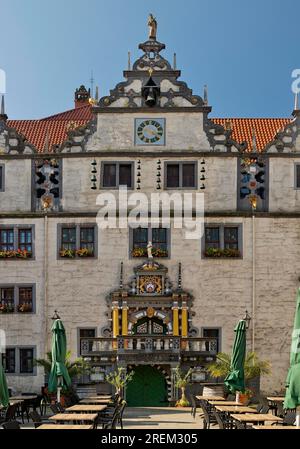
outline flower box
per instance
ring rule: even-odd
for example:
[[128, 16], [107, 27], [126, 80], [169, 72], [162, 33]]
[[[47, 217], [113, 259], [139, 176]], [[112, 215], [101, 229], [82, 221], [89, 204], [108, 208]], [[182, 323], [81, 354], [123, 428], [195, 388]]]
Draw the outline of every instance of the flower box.
[[[133, 249], [131, 253], [132, 257], [147, 257], [148, 255], [147, 248], [139, 247], [137, 247]], [[152, 256], [155, 257], [168, 257], [168, 251], [160, 248], [152, 248]]]
[[90, 250], [86, 248], [84, 248], [76, 250], [76, 255], [79, 257], [93, 257], [94, 255], [93, 251]]
[[81, 258], [86, 257], [93, 257], [94, 255], [93, 251], [90, 250], [86, 248], [81, 248], [83, 249], [71, 250], [61, 250], [60, 253], [60, 257], [67, 258], [74, 258], [77, 256]]
[[0, 251], [0, 258], [10, 258], [17, 259], [15, 258], [27, 259], [32, 257], [32, 252], [30, 252], [26, 250], [22, 250], [18, 249], [19, 250], [8, 250]]
[[61, 250], [60, 253], [60, 257], [65, 258], [74, 258], [76, 254], [75, 250]]
[[207, 248], [204, 253], [205, 257], [212, 258], [237, 258], [241, 257], [241, 254], [239, 250], [226, 248], [226, 249], [213, 248], [211, 247], [212, 248]]
[[30, 302], [26, 303], [24, 303], [19, 305], [18, 308], [18, 312], [21, 313], [31, 313], [33, 310], [32, 303]]
[[14, 305], [6, 304], [0, 304], [0, 313], [14, 313]]

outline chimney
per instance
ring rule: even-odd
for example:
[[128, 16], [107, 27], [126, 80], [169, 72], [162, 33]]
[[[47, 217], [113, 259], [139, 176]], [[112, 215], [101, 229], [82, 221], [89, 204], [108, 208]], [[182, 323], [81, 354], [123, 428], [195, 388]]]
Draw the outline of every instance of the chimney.
[[82, 85], [77, 89], [76, 89], [74, 97], [75, 107], [75, 108], [79, 108], [88, 104], [89, 104], [90, 94], [90, 89], [87, 90], [84, 85]]

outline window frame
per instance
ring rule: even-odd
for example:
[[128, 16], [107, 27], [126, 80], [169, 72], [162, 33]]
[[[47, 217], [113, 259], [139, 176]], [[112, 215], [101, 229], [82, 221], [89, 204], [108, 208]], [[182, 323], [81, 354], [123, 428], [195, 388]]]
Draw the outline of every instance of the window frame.
[[35, 260], [35, 224], [0, 224], [0, 230], [11, 229], [13, 229], [13, 250], [16, 251], [20, 248], [19, 235], [19, 231], [22, 230], [31, 230], [31, 247], [32, 245], [31, 257], [25, 258], [27, 259], [17, 258], [8, 258], [2, 259], [6, 261], [17, 260], [23, 261], [25, 260], [30, 261]]
[[[198, 161], [196, 160], [187, 161], [189, 160], [183, 160], [185, 161], [164, 161], [164, 189], [167, 190], [197, 190], [198, 188]], [[193, 187], [183, 187], [182, 185], [183, 173], [182, 166], [185, 165], [192, 165], [190, 164], [194, 164], [194, 171], [195, 183]], [[167, 184], [167, 175], [168, 165], [179, 165], [179, 186], [177, 187], [168, 187]]]
[[[82, 260], [86, 259], [89, 260], [94, 259], [98, 259], [98, 227], [97, 223], [58, 223], [57, 226], [57, 260], [76, 260], [80, 259]], [[83, 228], [94, 228], [94, 252], [93, 256], [81, 257], [76, 254], [73, 258], [63, 257], [60, 254], [61, 249], [62, 245], [62, 228], [76, 228], [76, 240], [75, 244], [76, 250], [80, 249], [81, 240], [80, 235], [80, 230]]]
[[36, 367], [33, 363], [33, 372], [27, 373], [25, 373], [21, 372], [21, 368], [20, 363], [21, 351], [19, 350], [26, 349], [31, 349], [33, 352], [33, 360], [37, 358], [37, 349], [36, 345], [8, 345], [7, 344], [6, 349], [14, 349], [15, 351], [15, 372], [13, 373], [5, 373], [7, 377], [12, 376], [17, 377], [15, 376], [22, 377], [29, 377], [36, 376], [37, 374], [37, 365]]
[[[206, 222], [204, 225], [204, 231], [201, 240], [201, 255], [203, 259], [218, 259], [216, 260], [225, 259], [230, 259], [228, 260], [237, 259], [239, 260], [244, 258], [243, 249], [243, 223], [212, 223]], [[223, 250], [225, 249], [224, 242], [224, 228], [235, 227], [233, 228], [238, 228], [238, 250], [240, 253], [240, 257], [211, 257], [205, 256], [206, 246], [206, 233], [205, 231], [206, 227], [211, 228], [219, 228], [219, 245], [220, 243], [219, 249]]]
[[[131, 167], [131, 187], [127, 186], [128, 191], [129, 190], [134, 190], [135, 182], [135, 162], [133, 161], [101, 161], [100, 178], [100, 189], [109, 190], [115, 190], [119, 189], [120, 186], [119, 181], [119, 169], [120, 165], [130, 165]], [[104, 166], [106, 165], [110, 165], [112, 164], [116, 165], [116, 186], [107, 186], [109, 187], [104, 186]]]
[[[16, 284], [0, 284], [0, 290], [4, 288], [14, 288], [14, 308], [15, 308], [14, 312], [7, 313], [7, 315], [27, 315], [36, 314], [36, 284], [28, 283], [20, 283]], [[18, 309], [19, 304], [20, 306], [19, 297], [19, 289], [21, 288], [32, 288], [32, 311], [30, 312], [19, 312]]]
[[[142, 226], [138, 226], [138, 227], [147, 228], [148, 230], [148, 239], [147, 244], [150, 240], [153, 244], [152, 237], [152, 229], [155, 228], [162, 228], [166, 229], [167, 233], [167, 246], [168, 256], [166, 257], [162, 257], [162, 259], [170, 259], [171, 257], [171, 229], [170, 227], [162, 226], [151, 226], [151, 224], [147, 224], [149, 225]], [[132, 256], [133, 244], [133, 233], [135, 228], [131, 227], [129, 229], [129, 259], [134, 259], [145, 258], [145, 256], [139, 256], [141, 257], [136, 256]], [[151, 241], [149, 238], [149, 232], [151, 229]]]
[[0, 180], [0, 192], [5, 192], [5, 164], [0, 164], [1, 175]]

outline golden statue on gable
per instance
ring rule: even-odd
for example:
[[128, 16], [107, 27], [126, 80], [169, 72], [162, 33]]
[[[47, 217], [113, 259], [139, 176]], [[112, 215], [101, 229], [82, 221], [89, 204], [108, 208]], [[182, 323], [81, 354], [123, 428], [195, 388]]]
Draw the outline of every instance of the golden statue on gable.
[[149, 32], [149, 39], [151, 39], [156, 40], [157, 26], [157, 22], [155, 18], [152, 14], [149, 14], [148, 20]]

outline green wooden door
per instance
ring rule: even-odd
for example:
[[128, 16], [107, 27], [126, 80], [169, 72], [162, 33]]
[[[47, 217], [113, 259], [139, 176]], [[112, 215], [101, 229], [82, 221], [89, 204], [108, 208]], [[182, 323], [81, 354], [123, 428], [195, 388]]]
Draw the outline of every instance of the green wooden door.
[[167, 391], [165, 378], [162, 373], [152, 366], [144, 365], [133, 367], [134, 375], [132, 380], [127, 387], [126, 398], [129, 406], [135, 407], [140, 406], [164, 406], [168, 405], [167, 398]]

